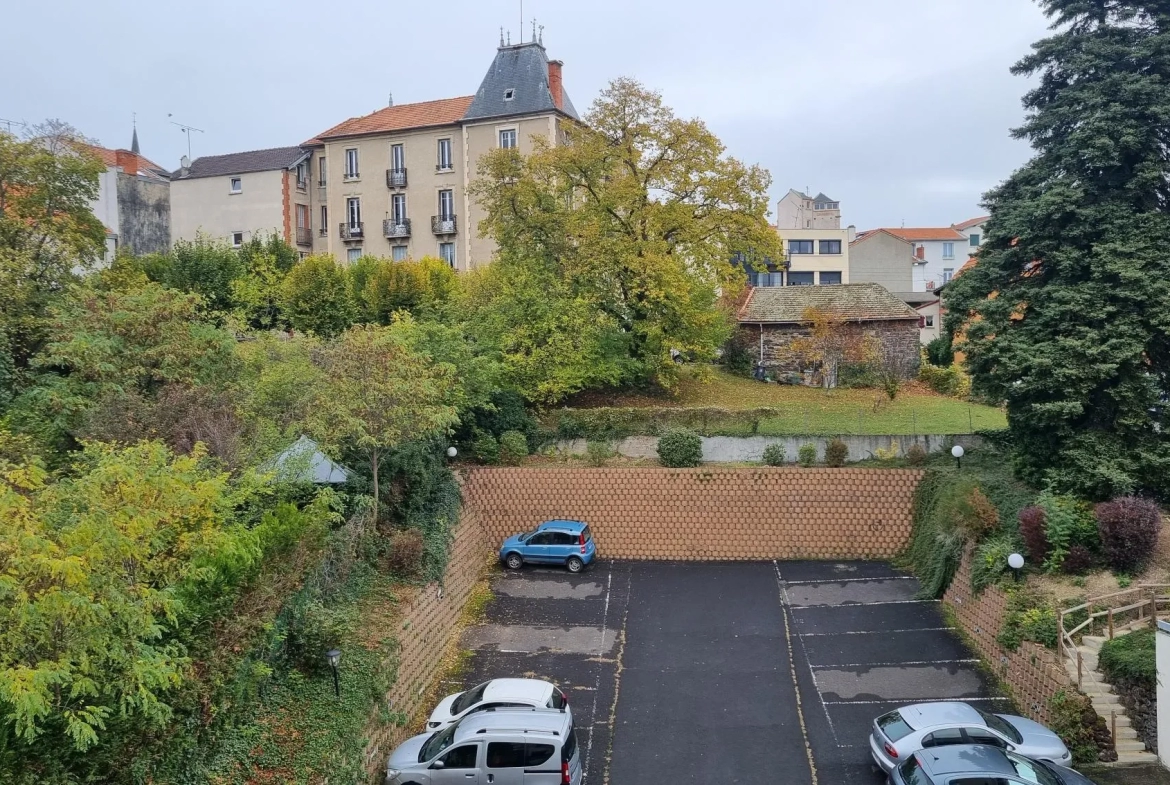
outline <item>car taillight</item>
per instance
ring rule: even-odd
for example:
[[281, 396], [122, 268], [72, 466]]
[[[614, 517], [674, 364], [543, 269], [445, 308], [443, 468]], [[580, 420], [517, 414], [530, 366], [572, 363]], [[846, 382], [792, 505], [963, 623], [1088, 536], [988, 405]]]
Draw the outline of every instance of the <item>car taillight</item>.
[[586, 540], [583, 533], [579, 535], [580, 553], [585, 554], [586, 552]]
[[898, 759], [898, 754], [896, 749], [891, 743], [887, 742], [884, 745], [884, 749], [887, 754], [893, 759]]
[[561, 781], [562, 785], [571, 785], [569, 761], [562, 761], [561, 775], [562, 777]]
[[561, 689], [560, 691], [562, 698], [563, 705], [567, 706], [569, 702], [568, 695]]

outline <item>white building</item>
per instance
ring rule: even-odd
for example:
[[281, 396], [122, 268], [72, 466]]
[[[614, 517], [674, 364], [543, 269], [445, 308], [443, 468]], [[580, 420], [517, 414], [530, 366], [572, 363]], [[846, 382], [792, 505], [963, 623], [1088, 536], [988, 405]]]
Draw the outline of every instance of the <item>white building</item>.
[[947, 283], [969, 258], [970, 242], [969, 238], [955, 229], [948, 228], [883, 228], [885, 232], [910, 243], [913, 257], [912, 270], [912, 292], [927, 292]]
[[952, 225], [953, 229], [968, 238], [968, 251], [969, 255], [974, 255], [981, 246], [985, 236], [985, 226], [990, 219], [990, 216], [982, 216]]
[[828, 197], [822, 192], [813, 197], [791, 188], [788, 193], [777, 203], [777, 228], [781, 230], [794, 229], [839, 229], [841, 216], [840, 203]]

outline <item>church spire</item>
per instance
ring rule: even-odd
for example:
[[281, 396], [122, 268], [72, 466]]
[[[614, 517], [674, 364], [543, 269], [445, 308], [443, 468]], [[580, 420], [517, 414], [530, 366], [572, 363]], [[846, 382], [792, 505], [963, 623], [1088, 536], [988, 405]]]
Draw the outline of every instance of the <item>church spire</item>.
[[140, 150], [136, 127], [136, 113], [133, 120], [133, 130], [131, 150], [135, 155], [140, 154]]

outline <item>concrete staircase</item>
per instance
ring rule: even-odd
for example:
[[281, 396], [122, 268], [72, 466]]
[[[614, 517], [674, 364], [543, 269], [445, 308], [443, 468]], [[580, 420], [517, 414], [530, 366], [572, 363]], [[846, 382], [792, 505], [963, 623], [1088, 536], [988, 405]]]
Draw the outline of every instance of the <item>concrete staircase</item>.
[[[1157, 756], [1146, 750], [1144, 743], [1140, 741], [1128, 715], [1118, 696], [1099, 670], [1098, 656], [1102, 645], [1107, 641], [1107, 637], [1084, 635], [1078, 650], [1082, 658], [1083, 672], [1080, 689], [1091, 699], [1094, 710], [1112, 727], [1115, 715], [1116, 731], [1114, 741], [1118, 756], [1117, 764], [1122, 765], [1151, 763], [1155, 765], [1158, 761]], [[1078, 678], [1075, 662], [1066, 661], [1066, 667], [1074, 681]], [[1131, 630], [1115, 631], [1115, 637]]]

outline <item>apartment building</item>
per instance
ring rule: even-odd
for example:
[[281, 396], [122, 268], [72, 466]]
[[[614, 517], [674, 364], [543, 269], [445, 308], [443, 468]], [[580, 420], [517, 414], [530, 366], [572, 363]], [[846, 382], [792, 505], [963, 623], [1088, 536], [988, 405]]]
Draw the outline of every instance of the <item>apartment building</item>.
[[790, 229], [839, 229], [841, 217], [840, 203], [828, 197], [822, 192], [813, 197], [791, 188], [788, 193], [777, 203], [777, 227], [782, 231]]
[[438, 256], [460, 271], [489, 263], [495, 250], [491, 238], [479, 235], [478, 225], [486, 215], [470, 194], [480, 158], [493, 149], [511, 148], [530, 153], [535, 136], [558, 142], [562, 123], [580, 120], [563, 86], [563, 63], [549, 59], [542, 43], [534, 41], [517, 45], [501, 45], [475, 95], [404, 105], [393, 105], [334, 126], [301, 145], [311, 154], [313, 251], [352, 261], [365, 254], [400, 259]]
[[283, 147], [223, 155], [202, 157], [192, 161], [183, 160], [181, 168], [173, 174], [171, 185], [171, 202], [172, 212], [171, 241], [192, 241], [201, 233], [239, 248], [254, 235], [278, 235], [305, 255], [312, 251], [311, 214], [312, 201], [309, 180], [309, 152], [299, 147]]
[[108, 265], [122, 248], [134, 254], [162, 253], [169, 249], [171, 212], [169, 173], [140, 154], [138, 139], [135, 128], [130, 149], [111, 149], [94, 145], [88, 147], [108, 168], [99, 177], [98, 197], [92, 204], [93, 212], [106, 228], [106, 250], [103, 262]]
[[910, 243], [913, 258], [912, 265], [912, 292], [931, 291], [949, 281], [956, 271], [968, 258], [969, 238], [952, 228], [886, 228], [860, 233], [859, 238], [878, 231], [883, 232]]

